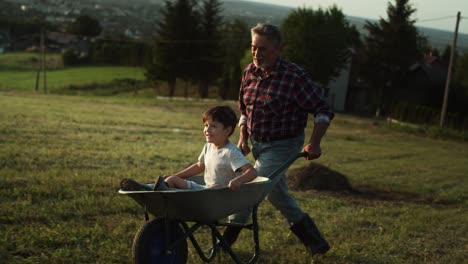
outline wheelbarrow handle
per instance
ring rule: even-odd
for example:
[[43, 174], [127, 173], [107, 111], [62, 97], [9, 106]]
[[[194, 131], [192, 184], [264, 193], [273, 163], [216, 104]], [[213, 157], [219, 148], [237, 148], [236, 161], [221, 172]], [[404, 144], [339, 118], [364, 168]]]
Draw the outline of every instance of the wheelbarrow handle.
[[304, 158], [308, 156], [308, 152], [304, 151], [294, 155], [290, 158], [283, 164], [269, 175], [268, 177], [271, 181], [272, 180], [279, 174], [284, 170], [288, 168], [291, 165], [299, 158], [304, 157]]

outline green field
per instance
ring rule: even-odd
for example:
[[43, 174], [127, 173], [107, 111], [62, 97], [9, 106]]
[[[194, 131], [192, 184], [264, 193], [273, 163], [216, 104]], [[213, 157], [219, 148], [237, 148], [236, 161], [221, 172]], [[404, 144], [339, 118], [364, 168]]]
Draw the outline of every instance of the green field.
[[[0, 94], [0, 207], [0, 258], [3, 263], [131, 263], [131, 239], [144, 220], [143, 210], [133, 200], [117, 193], [121, 178], [130, 177], [144, 181], [153, 180], [157, 175], [173, 173], [195, 161], [203, 145], [201, 114], [210, 106], [227, 103], [235, 107], [234, 102], [200, 101], [171, 101], [139, 98], [91, 97], [48, 95], [3, 90]], [[304, 209], [313, 216], [332, 246], [328, 255], [313, 258], [314, 263], [463, 263], [468, 257], [467, 247], [468, 223], [467, 198], [468, 144], [454, 141], [436, 140], [398, 132], [379, 121], [338, 114], [323, 142], [323, 156], [318, 162], [345, 175], [357, 192], [337, 192], [310, 190], [293, 192]], [[265, 201], [259, 210], [261, 250], [260, 263], [304, 263], [310, 261], [299, 242], [289, 230], [283, 218]], [[242, 256], [247, 256], [252, 248], [252, 242], [246, 231], [234, 248]], [[189, 263], [201, 263], [193, 248], [189, 246]], [[229, 257], [223, 253], [214, 263], [229, 263]], [[296, 168], [308, 163], [300, 159], [292, 166]], [[201, 239], [209, 239], [207, 235], [200, 234]], [[236, 142], [237, 134], [231, 139]]]
[[[51, 54], [46, 57], [47, 64], [46, 79], [48, 92], [54, 93], [57, 89], [73, 85], [79, 86], [108, 83], [116, 79], [128, 79], [141, 80], [145, 79], [143, 69], [136, 67], [97, 66], [69, 67], [64, 67], [59, 54]], [[34, 53], [13, 53], [0, 55], [0, 90], [8, 90], [17, 89], [34, 91], [36, 84], [38, 55]], [[42, 71], [39, 80], [39, 90], [44, 91], [43, 81], [45, 79]]]
[[[211, 100], [156, 100], [152, 90], [132, 92], [117, 80], [144, 80], [142, 69], [123, 67], [63, 67], [59, 55], [50, 55], [48, 63], [53, 70], [48, 72], [49, 94], [34, 93], [36, 55], [29, 53], [0, 55], [0, 180], [0, 263], [131, 263], [131, 248], [133, 236], [144, 221], [144, 210], [128, 197], [118, 194], [120, 179], [127, 177], [149, 182], [159, 175], [172, 173], [184, 168], [196, 160], [204, 143], [202, 132], [202, 113], [212, 105], [228, 104], [235, 108], [236, 103]], [[261, 204], [259, 212], [261, 253], [259, 263], [464, 263], [468, 257], [468, 143], [464, 141], [434, 139], [390, 126], [382, 120], [337, 114], [322, 144], [323, 156], [316, 162], [346, 177], [353, 187], [353, 191], [322, 191], [311, 189], [293, 192], [304, 210], [313, 216], [333, 248], [324, 256], [308, 257], [302, 245], [290, 231], [281, 215], [267, 201]], [[248, 257], [254, 247], [249, 232], [243, 232], [234, 249], [240, 256]], [[189, 243], [189, 263], [202, 263]], [[213, 263], [231, 263], [228, 255], [222, 253]], [[203, 228], [196, 237], [207, 243], [209, 236]], [[310, 163], [299, 159], [292, 167], [299, 168]], [[237, 143], [237, 131], [231, 138]], [[94, 96], [116, 94], [120, 96]]]

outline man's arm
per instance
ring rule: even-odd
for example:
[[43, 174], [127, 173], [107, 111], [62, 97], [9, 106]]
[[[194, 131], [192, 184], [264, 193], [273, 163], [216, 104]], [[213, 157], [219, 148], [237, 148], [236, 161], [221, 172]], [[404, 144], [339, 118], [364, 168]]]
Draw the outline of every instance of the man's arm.
[[239, 122], [240, 131], [238, 144], [237, 145], [245, 156], [249, 154], [250, 152], [250, 148], [248, 142], [248, 137], [247, 126], [247, 116], [243, 115], [242, 115]]
[[304, 147], [303, 151], [307, 152], [308, 154], [307, 160], [311, 160], [319, 158], [321, 155], [321, 150], [320, 145], [322, 137], [324, 136], [328, 128], [329, 124], [328, 122], [316, 122], [318, 123], [314, 123], [313, 131], [308, 144]]
[[308, 144], [306, 144], [303, 150], [309, 153], [306, 159], [311, 160], [319, 158], [321, 155], [321, 149], [320, 145], [322, 138], [325, 134], [331, 121], [334, 117], [334, 113], [326, 102], [326, 94], [323, 88], [312, 81], [308, 75], [304, 75], [302, 81], [298, 84], [299, 89], [296, 97], [296, 101], [299, 106], [306, 111], [314, 114], [315, 119], [312, 134], [309, 140]]

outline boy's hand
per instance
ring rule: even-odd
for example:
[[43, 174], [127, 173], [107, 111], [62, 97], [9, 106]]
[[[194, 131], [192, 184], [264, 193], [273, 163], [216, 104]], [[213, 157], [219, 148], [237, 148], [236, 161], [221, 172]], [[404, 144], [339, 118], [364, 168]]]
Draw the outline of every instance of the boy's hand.
[[228, 188], [234, 191], [235, 191], [239, 189], [240, 189], [241, 185], [241, 183], [239, 183], [239, 182], [235, 180], [231, 180], [228, 185]]

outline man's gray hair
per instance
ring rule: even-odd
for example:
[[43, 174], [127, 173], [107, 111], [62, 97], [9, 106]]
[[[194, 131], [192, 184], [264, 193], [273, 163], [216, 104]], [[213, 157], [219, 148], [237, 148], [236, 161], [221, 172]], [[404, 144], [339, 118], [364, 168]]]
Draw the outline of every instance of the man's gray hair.
[[274, 25], [270, 24], [262, 23], [258, 23], [255, 27], [251, 28], [251, 32], [252, 36], [255, 34], [266, 36], [278, 47], [282, 44], [282, 40], [281, 33], [278, 27]]

